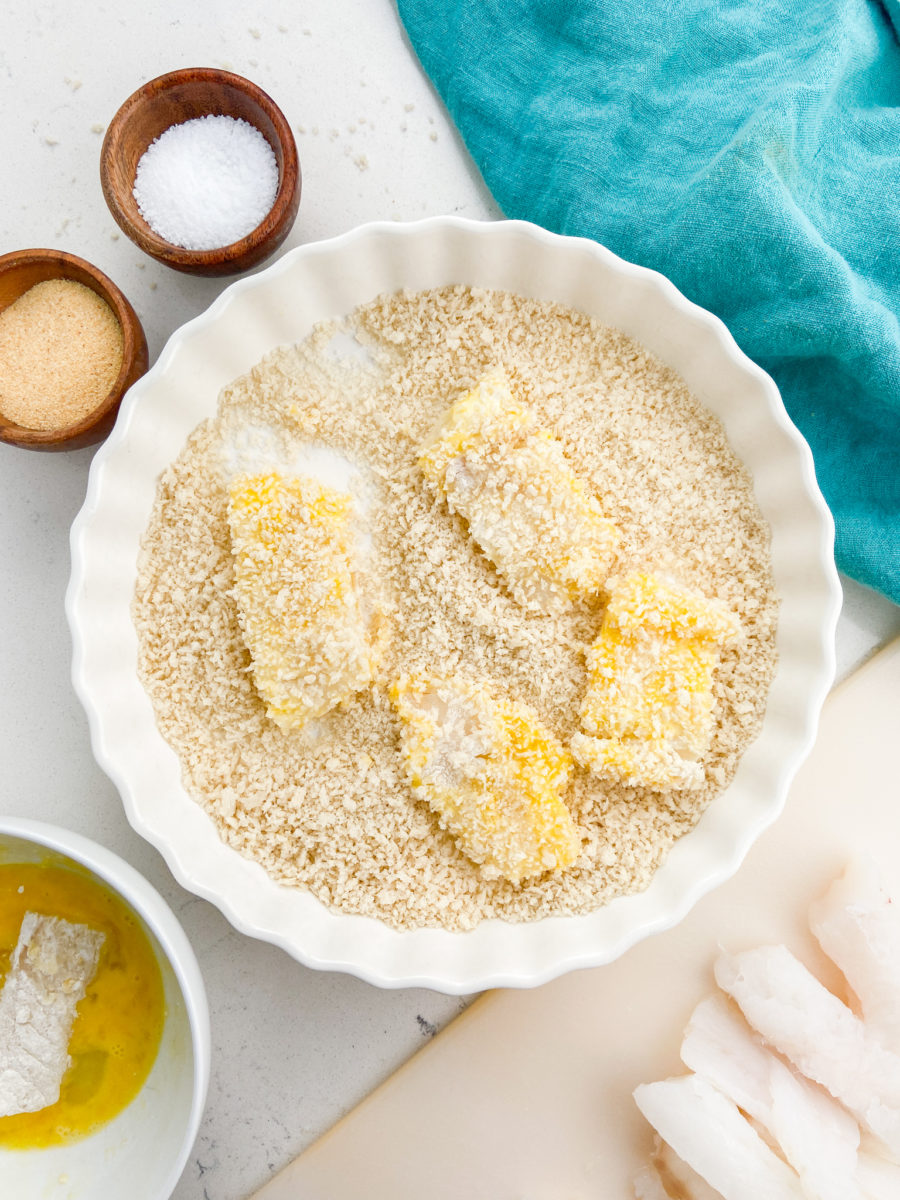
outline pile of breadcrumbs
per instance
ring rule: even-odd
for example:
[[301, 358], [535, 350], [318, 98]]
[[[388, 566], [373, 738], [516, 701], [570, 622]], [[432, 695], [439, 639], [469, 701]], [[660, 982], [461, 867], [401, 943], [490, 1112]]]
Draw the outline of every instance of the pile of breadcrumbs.
[[[283, 883], [304, 888], [333, 909], [372, 916], [399, 928], [432, 925], [461, 930], [491, 916], [515, 921], [589, 912], [618, 895], [643, 889], [675, 839], [690, 830], [712, 798], [729, 783], [741, 754], [759, 731], [775, 659], [776, 602], [770, 576], [768, 528], [756, 505], [747, 473], [729, 448], [720, 422], [694, 399], [678, 376], [629, 338], [568, 308], [504, 293], [458, 287], [382, 296], [338, 324], [321, 325], [301, 346], [278, 349], [223, 391], [217, 416], [198, 427], [162, 478], [141, 553], [133, 614], [140, 637], [140, 672], [162, 733], [181, 758], [185, 787], [212, 818], [224, 839]], [[574, 469], [592, 488], [624, 535], [618, 569], [655, 568], [725, 603], [740, 619], [744, 636], [716, 671], [717, 724], [702, 789], [668, 793], [604, 784], [577, 768], [567, 802], [584, 841], [581, 857], [570, 869], [520, 886], [484, 878], [407, 786], [387, 685], [399, 675], [423, 672], [488, 679], [495, 690], [527, 703], [564, 743], [576, 730], [585, 680], [584, 652], [600, 629], [602, 604], [583, 601], [555, 617], [525, 612], [508, 594], [460, 521], [428, 492], [416, 466], [417, 449], [457, 396], [497, 363], [507, 368], [518, 393], [563, 442]], [[390, 633], [377, 684], [305, 730], [285, 733], [269, 720], [254, 687], [233, 601], [226, 489], [230, 474], [263, 457], [289, 462], [311, 444], [324, 444], [358, 465], [371, 490], [372, 563]], [[368, 353], [340, 354], [350, 334]]]

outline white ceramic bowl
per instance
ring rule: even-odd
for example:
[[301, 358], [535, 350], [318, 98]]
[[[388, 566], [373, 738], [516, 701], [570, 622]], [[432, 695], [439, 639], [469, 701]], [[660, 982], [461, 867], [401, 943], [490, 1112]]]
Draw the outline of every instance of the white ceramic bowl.
[[60, 827], [24, 819], [0, 818], [0, 863], [39, 862], [62, 866], [79, 863], [116, 892], [139, 918], [155, 952], [162, 972], [167, 1013], [157, 1058], [141, 1090], [127, 1108], [91, 1136], [63, 1146], [32, 1150], [5, 1150], [0, 1146], [0, 1175], [2, 1196], [48, 1200], [168, 1200], [182, 1173], [197, 1134], [206, 1101], [210, 1060], [209, 1016], [205, 990], [198, 965], [186, 935], [162, 897], [136, 870], [102, 846]]
[[[484, 223], [436, 217], [412, 224], [373, 224], [328, 241], [295, 249], [264, 272], [230, 285], [207, 311], [174, 334], [154, 367], [129, 391], [112, 434], [93, 460], [86, 502], [71, 531], [73, 568], [66, 604], [74, 642], [73, 682], [88, 712], [95, 756], [120, 789], [130, 823], [161, 851], [181, 884], [216, 904], [239, 930], [276, 943], [309, 967], [345, 970], [381, 986], [422, 986], [465, 994], [491, 986], [535, 986], [571, 969], [606, 963], [646, 935], [677, 923], [701, 896], [734, 873], [753, 841], [780, 814], [792, 776], [812, 745], [821, 704], [832, 681], [834, 633], [841, 595], [832, 559], [833, 522], [816, 486], [810, 450], [789, 420], [773, 381], [741, 353], [721, 321], [686, 300], [662, 275], [625, 262], [592, 241], [557, 236], [523, 222]], [[729, 789], [715, 801], [694, 830], [679, 841], [644, 893], [617, 900], [589, 915], [516, 925], [491, 920], [463, 933], [424, 929], [400, 933], [372, 919], [330, 912], [304, 891], [286, 889], [221, 842], [211, 821], [183, 790], [177, 757], [157, 731], [151, 704], [136, 675], [138, 641], [130, 616], [139, 540], [149, 520], [158, 474], [178, 455], [191, 428], [215, 411], [219, 390], [277, 345], [302, 340], [317, 321], [343, 314], [380, 293], [454, 283], [502, 289], [570, 305], [627, 332], [679, 372], [696, 395], [722, 419], [733, 447], [752, 472], [758, 503], [772, 527], [772, 564], [781, 605], [777, 642], [779, 658], [761, 734], [748, 750]]]

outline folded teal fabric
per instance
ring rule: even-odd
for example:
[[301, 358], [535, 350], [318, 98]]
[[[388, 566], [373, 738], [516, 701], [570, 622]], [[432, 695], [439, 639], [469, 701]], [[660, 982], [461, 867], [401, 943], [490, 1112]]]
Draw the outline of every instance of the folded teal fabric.
[[496, 201], [507, 217], [527, 219], [558, 232], [595, 238], [623, 257], [663, 272], [691, 299], [723, 318], [741, 348], [775, 378], [792, 418], [812, 447], [819, 483], [836, 519], [836, 560], [844, 572], [900, 601], [900, 47], [900, 0], [684, 0], [397, 0], [415, 52], [443, 98]]

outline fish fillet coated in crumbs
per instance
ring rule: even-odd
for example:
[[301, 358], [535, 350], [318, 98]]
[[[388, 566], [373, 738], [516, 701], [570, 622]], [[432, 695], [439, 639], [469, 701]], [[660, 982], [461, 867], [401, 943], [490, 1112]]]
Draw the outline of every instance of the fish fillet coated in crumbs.
[[[279, 348], [222, 392], [218, 414], [198, 427], [163, 477], [142, 546], [133, 612], [140, 639], [140, 672], [164, 736], [180, 756], [186, 788], [213, 818], [223, 838], [282, 882], [304, 887], [332, 908], [376, 917], [399, 929], [430, 925], [463, 930], [490, 916], [515, 921], [589, 912], [616, 896], [643, 889], [675, 840], [692, 828], [711, 799], [730, 781], [741, 754], [759, 730], [774, 664], [777, 608], [770, 577], [768, 528], [755, 503], [749, 477], [729, 448], [720, 422], [694, 399], [678, 376], [631, 339], [563, 306], [460, 286], [382, 296], [337, 323], [320, 325], [300, 346]], [[532, 708], [563, 745], [576, 733], [586, 680], [585, 653], [601, 627], [603, 598], [582, 598], [550, 616], [526, 611], [510, 596], [489, 560], [473, 544], [465, 522], [430, 492], [416, 464], [418, 449], [455, 400], [497, 364], [514, 375], [521, 399], [564, 445], [567, 458], [621, 532], [617, 571], [657, 570], [724, 604], [742, 625], [742, 646], [725, 648], [715, 679], [716, 726], [705, 757], [705, 783], [685, 794], [599, 782], [578, 768], [565, 799], [583, 841], [577, 864], [521, 885], [482, 877], [407, 784], [386, 680], [423, 673], [480, 678]], [[284, 732], [269, 720], [254, 687], [236, 613], [227, 514], [230, 450], [247, 429], [270, 430], [283, 464], [308, 445], [326, 444], [376, 481], [370, 513], [370, 574], [380, 595], [362, 598], [382, 613], [389, 633], [373, 685], [304, 729]], [[341, 358], [338, 344], [350, 333], [369, 351]]]

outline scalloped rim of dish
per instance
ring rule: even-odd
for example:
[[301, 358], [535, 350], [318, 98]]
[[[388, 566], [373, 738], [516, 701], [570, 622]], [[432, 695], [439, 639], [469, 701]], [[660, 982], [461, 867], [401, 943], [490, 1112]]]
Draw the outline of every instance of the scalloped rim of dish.
[[[216, 905], [239, 931], [278, 945], [308, 967], [345, 971], [381, 987], [425, 987], [459, 995], [494, 987], [535, 987], [568, 971], [610, 962], [647, 935], [672, 927], [708, 892], [734, 874], [754, 841], [780, 815], [792, 778], [813, 745], [820, 709], [835, 675], [834, 635], [842, 597], [833, 559], [834, 523], [816, 484], [811, 451], [789, 419], [774, 381], [742, 353], [721, 320], [686, 299], [665, 276], [621, 259], [597, 242], [554, 234], [525, 222], [437, 217], [407, 224], [378, 222], [291, 251], [264, 271], [229, 285], [208, 309], [173, 333], [156, 363], [127, 393], [114, 430], [93, 459], [85, 502], [71, 529], [72, 572], [65, 600], [73, 642], [72, 683], [87, 712], [94, 755], [119, 789], [130, 824], [160, 851], [180, 884]], [[732, 446], [752, 472], [758, 501], [772, 528], [773, 575], [780, 602], [776, 665], [762, 731], [744, 754], [732, 784], [714, 800], [695, 828], [678, 840], [644, 892], [616, 899], [589, 914], [517, 924], [490, 919], [463, 933], [429, 928], [397, 931], [372, 918], [333, 912], [302, 890], [283, 886], [223, 842], [208, 815], [183, 791], [177, 757], [157, 730], [149, 699], [137, 679], [137, 636], [130, 614], [139, 540], [146, 526], [158, 476], [199, 420], [215, 412], [219, 389], [277, 345], [302, 340], [315, 321], [344, 314], [380, 293], [451, 283], [497, 288], [569, 304], [627, 332], [680, 372], [696, 395], [722, 418]], [[277, 297], [288, 289], [291, 313]]]

